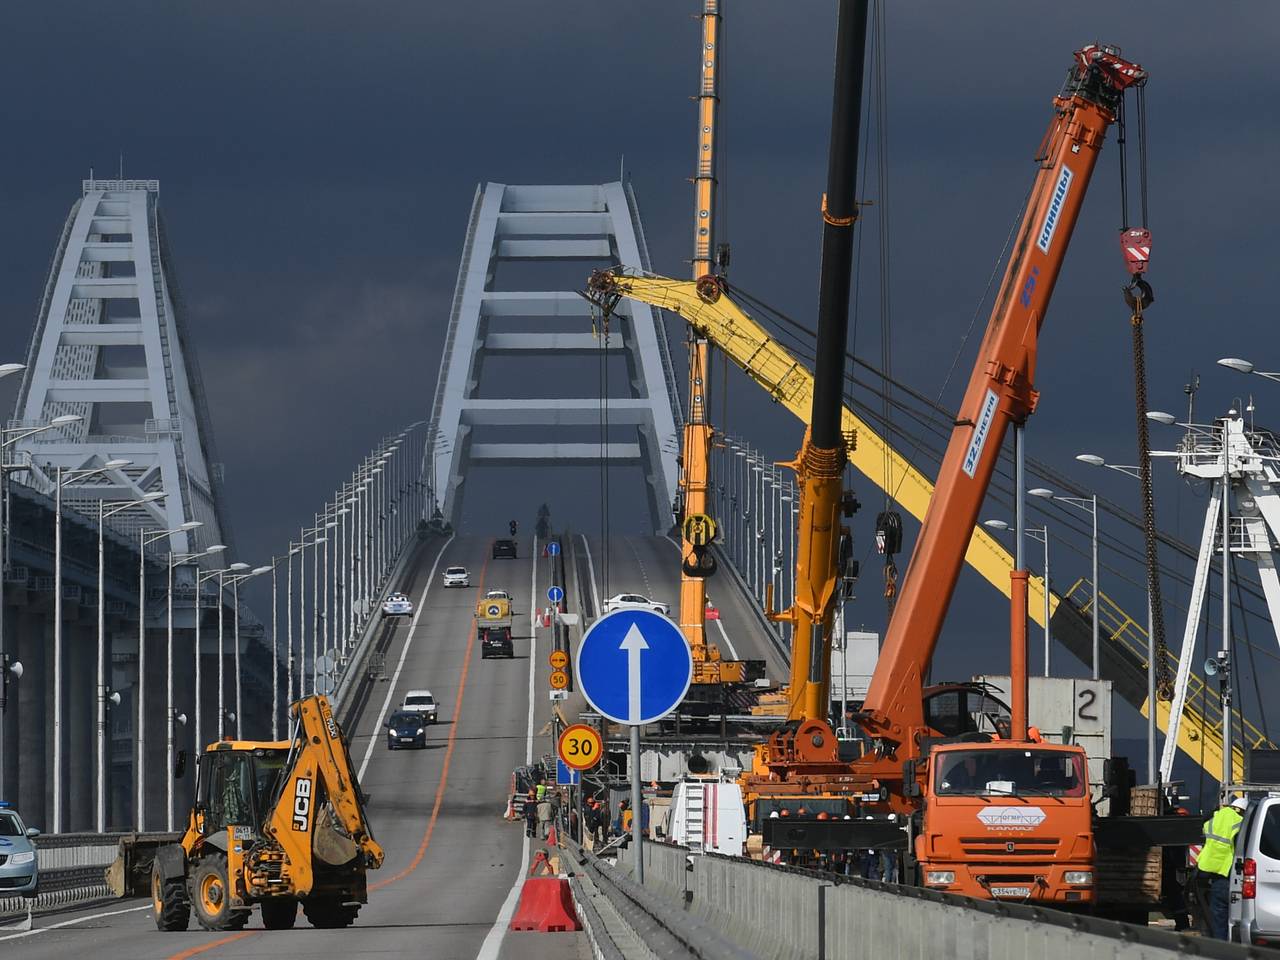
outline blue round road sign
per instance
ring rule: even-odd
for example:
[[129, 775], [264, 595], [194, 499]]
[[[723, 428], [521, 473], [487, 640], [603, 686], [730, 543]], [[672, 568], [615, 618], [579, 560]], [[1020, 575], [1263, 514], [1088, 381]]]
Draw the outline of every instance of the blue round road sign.
[[578, 650], [575, 666], [579, 686], [589, 704], [602, 715], [618, 723], [636, 725], [651, 723], [669, 714], [683, 699], [691, 683], [693, 666], [689, 647], [675, 623], [660, 614], [644, 609], [623, 609], [610, 614], [596, 621], [584, 636]]
[[548, 589], [547, 594], [548, 600], [553, 603], [560, 603], [564, 598], [564, 592], [561, 587], [553, 585]]
[[550, 541], [546, 547], [548, 555], [555, 556], [560, 553], [560, 544], [556, 541]]

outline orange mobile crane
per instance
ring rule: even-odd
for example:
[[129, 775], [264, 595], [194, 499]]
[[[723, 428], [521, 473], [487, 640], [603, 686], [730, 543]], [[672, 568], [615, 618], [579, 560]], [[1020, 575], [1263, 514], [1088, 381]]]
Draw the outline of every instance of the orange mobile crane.
[[[828, 191], [823, 200], [823, 241], [818, 334], [810, 427], [795, 462], [801, 493], [795, 604], [773, 617], [793, 624], [789, 722], [758, 749], [755, 767], [742, 778], [750, 819], [774, 847], [835, 850], [869, 846], [839, 814], [890, 810], [907, 815], [911, 828], [910, 855], [923, 882], [959, 893], [1083, 904], [1093, 899], [1093, 836], [1083, 750], [1030, 741], [1027, 736], [1025, 670], [1026, 572], [1014, 570], [1011, 630], [1016, 674], [1012, 719], [1002, 716], [986, 692], [960, 684], [925, 689], [923, 681], [1006, 430], [1032, 413], [1038, 396], [1032, 386], [1038, 333], [1107, 129], [1117, 118], [1125, 89], [1145, 82], [1146, 72], [1111, 48], [1092, 44], [1078, 51], [1037, 157], [1037, 176], [859, 722], [870, 737], [872, 750], [852, 764], [838, 760], [835, 735], [827, 721], [832, 613], [840, 567], [841, 517], [850, 515], [855, 503], [840, 483], [848, 439], [840, 431], [852, 229], [856, 214], [853, 191], [866, 12], [865, 0], [841, 0]], [[595, 295], [712, 302], [727, 294], [723, 281], [703, 277], [691, 292], [617, 275], [592, 278]], [[806, 823], [768, 818], [783, 805], [836, 817]], [[1053, 797], [1042, 805], [1029, 798]]]

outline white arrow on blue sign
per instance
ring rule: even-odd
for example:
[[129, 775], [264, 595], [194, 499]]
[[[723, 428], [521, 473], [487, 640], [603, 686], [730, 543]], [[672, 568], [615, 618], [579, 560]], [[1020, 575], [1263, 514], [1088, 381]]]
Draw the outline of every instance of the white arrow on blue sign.
[[560, 544], [556, 541], [552, 541], [547, 544], [547, 554], [554, 557], [560, 553]]
[[643, 609], [623, 609], [610, 614], [596, 621], [581, 640], [575, 664], [579, 687], [589, 704], [600, 714], [616, 722], [629, 725], [642, 725], [656, 721], [670, 713], [684, 698], [691, 682], [693, 665], [688, 645], [675, 623], [660, 614]]
[[564, 590], [559, 586], [554, 585], [548, 588], [547, 594], [548, 600], [553, 603], [560, 603], [564, 598]]
[[558, 786], [575, 786], [580, 784], [581, 780], [581, 772], [568, 767], [561, 759], [557, 758], [557, 777], [556, 782]]

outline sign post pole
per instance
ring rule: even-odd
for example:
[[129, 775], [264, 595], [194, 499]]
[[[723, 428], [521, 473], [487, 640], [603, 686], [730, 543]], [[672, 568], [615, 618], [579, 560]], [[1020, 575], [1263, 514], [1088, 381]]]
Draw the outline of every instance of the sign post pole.
[[643, 801], [641, 783], [640, 727], [669, 715], [685, 697], [692, 679], [693, 665], [689, 647], [675, 622], [649, 610], [623, 609], [599, 618], [582, 638], [577, 655], [575, 676], [586, 701], [604, 717], [631, 728], [631, 783], [632, 841], [636, 853], [635, 880], [643, 884]]
[[635, 851], [635, 870], [634, 875], [636, 882], [643, 885], [644, 881], [643, 838], [642, 796], [640, 766], [641, 753], [640, 746], [640, 725], [632, 725], [630, 729], [631, 745], [631, 797], [632, 819], [632, 841]]

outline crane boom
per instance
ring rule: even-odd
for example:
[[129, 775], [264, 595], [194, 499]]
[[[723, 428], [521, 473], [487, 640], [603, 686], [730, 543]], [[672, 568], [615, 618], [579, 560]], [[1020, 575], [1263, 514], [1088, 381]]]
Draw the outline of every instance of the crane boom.
[[1054, 114], [1036, 159], [1039, 167], [941, 467], [935, 487], [864, 704], [861, 722], [869, 735], [890, 746], [905, 743], [924, 723], [921, 689], [958, 579], [970, 535], [987, 492], [1008, 425], [1025, 420], [1034, 410], [1039, 396], [1033, 386], [1039, 333], [1108, 127], [1115, 122], [1125, 87], [1146, 80], [1142, 67], [1121, 60], [1116, 49], [1090, 45], [1078, 52], [1064, 88], [1054, 100]]

